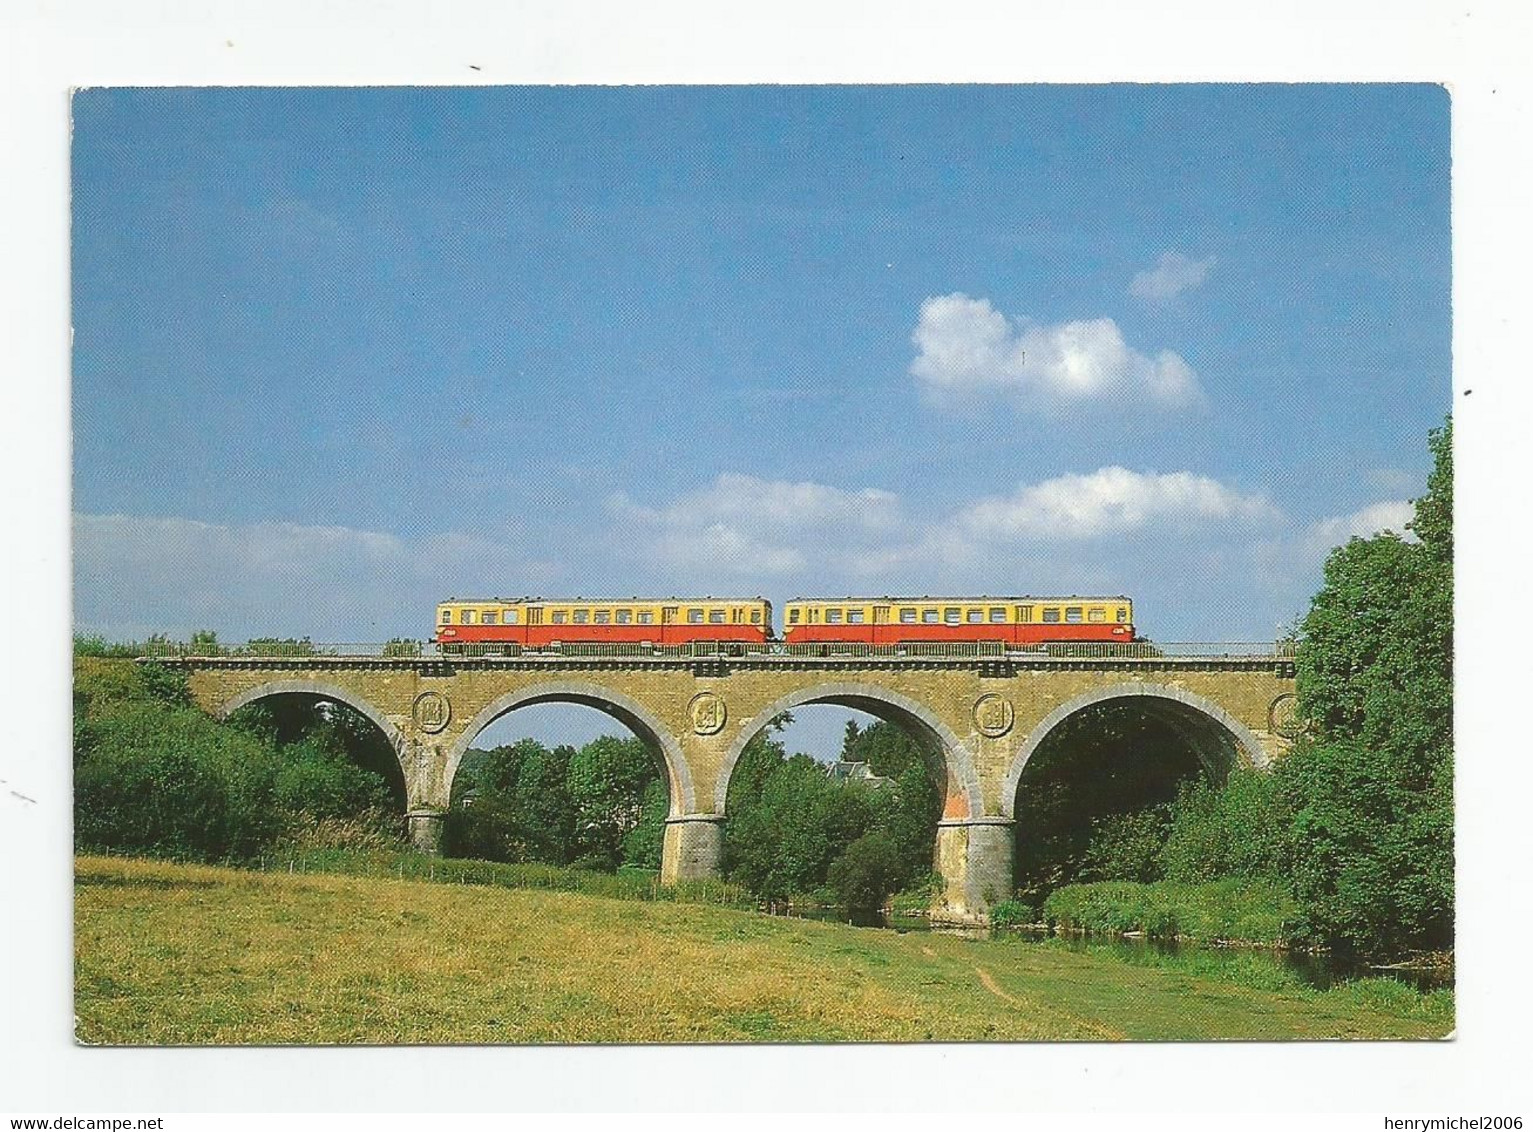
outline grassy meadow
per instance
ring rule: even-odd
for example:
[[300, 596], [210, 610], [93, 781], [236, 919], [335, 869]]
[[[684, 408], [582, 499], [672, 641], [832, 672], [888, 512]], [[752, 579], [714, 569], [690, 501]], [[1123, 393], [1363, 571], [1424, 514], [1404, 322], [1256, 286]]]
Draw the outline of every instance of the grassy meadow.
[[78, 1040], [86, 1044], [499, 1043], [1209, 1039], [1437, 1038], [1453, 1029], [1452, 992], [1424, 995], [1387, 980], [1367, 980], [1322, 992], [1298, 985], [1244, 986], [1221, 969], [1129, 964], [1113, 957], [1019, 942], [873, 930], [767, 916], [723, 907], [385, 878], [267, 873], [114, 858], [80, 857], [76, 863], [76, 1003]]

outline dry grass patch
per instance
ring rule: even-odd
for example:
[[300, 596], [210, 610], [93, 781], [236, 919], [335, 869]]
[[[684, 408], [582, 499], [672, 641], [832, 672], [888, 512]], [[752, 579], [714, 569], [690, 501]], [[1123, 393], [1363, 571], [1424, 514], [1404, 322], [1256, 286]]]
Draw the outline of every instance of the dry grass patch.
[[112, 859], [80, 858], [76, 873], [76, 991], [79, 1039], [88, 1043], [171, 1044], [1033, 1040], [1126, 1037], [1433, 1036], [1433, 1022], [1392, 1015], [1389, 1004], [1339, 1011], [1320, 1002], [1195, 980], [1095, 956], [936, 936], [903, 935], [696, 905], [639, 903], [572, 894], [316, 875], [296, 876]]

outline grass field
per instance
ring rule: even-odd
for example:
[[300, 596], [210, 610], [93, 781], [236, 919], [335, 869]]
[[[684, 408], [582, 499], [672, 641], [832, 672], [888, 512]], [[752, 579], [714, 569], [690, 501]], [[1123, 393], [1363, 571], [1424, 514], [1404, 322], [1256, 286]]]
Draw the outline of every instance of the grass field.
[[586, 895], [342, 876], [272, 874], [83, 856], [76, 861], [76, 1036], [86, 1044], [175, 1044], [1041, 1040], [1355, 1038], [1434, 1038], [1452, 1029], [1452, 994], [1421, 995], [1400, 985], [1371, 980], [1324, 992], [1293, 986], [1262, 990], [1186, 969], [1137, 966], [1106, 956], [1002, 940], [858, 929], [695, 904], [651, 903]]

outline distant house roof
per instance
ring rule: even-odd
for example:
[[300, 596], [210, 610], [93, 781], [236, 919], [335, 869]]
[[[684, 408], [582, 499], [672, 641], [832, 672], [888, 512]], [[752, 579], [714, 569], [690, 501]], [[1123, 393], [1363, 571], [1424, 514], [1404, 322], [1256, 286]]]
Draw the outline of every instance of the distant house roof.
[[836, 782], [857, 781], [877, 786], [890, 782], [891, 779], [873, 774], [868, 763], [859, 761], [836, 761], [827, 766], [827, 777]]

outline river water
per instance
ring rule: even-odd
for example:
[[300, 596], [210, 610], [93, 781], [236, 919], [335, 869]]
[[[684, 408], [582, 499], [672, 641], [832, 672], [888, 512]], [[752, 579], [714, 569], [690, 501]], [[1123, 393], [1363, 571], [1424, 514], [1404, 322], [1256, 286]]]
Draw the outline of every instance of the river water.
[[1117, 937], [1052, 936], [1039, 930], [999, 929], [993, 932], [983, 929], [934, 927], [926, 917], [821, 907], [796, 907], [786, 914], [796, 917], [899, 932], [950, 932], [972, 938], [1008, 936], [1024, 940], [1051, 940], [1054, 946], [1065, 946], [1071, 951], [1109, 953], [1130, 962], [1144, 963], [1155, 955], [1209, 953], [1247, 964], [1269, 962], [1296, 975], [1306, 986], [1323, 989], [1364, 977], [1390, 977], [1423, 991], [1454, 987], [1453, 968], [1410, 968], [1373, 966], [1357, 958], [1330, 953], [1215, 947], [1175, 941]]

